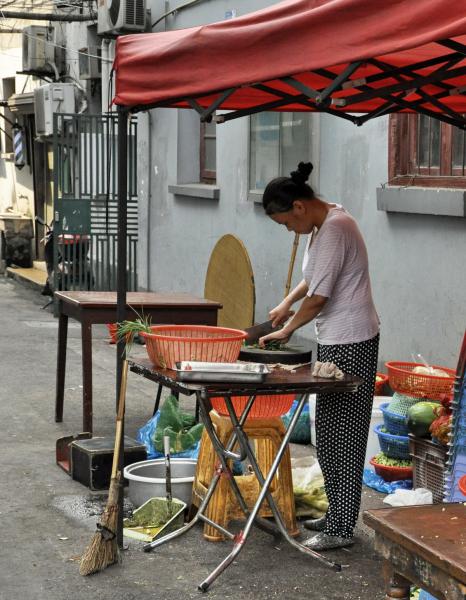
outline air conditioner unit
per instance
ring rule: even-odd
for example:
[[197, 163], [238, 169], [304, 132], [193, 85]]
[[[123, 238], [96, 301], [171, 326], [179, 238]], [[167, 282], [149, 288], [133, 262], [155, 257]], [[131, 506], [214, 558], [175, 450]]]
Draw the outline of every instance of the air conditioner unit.
[[53, 113], [75, 113], [75, 88], [74, 84], [68, 83], [50, 83], [34, 89], [35, 115], [36, 136], [43, 137], [49, 136], [54, 133], [53, 128]]
[[98, 34], [115, 33], [130, 31], [145, 31], [146, 27], [146, 0], [98, 0]]
[[79, 78], [83, 80], [99, 79], [101, 75], [101, 48], [91, 46], [87, 48], [82, 48], [78, 50], [79, 62]]
[[31, 25], [23, 28], [22, 35], [22, 68], [24, 72], [54, 73], [54, 69], [52, 65], [55, 61], [54, 35], [54, 31], [53, 27]]

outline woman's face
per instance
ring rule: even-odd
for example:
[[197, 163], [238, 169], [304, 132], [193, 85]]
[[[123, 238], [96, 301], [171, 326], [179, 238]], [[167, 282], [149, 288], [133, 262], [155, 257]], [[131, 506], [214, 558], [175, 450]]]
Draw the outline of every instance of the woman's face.
[[315, 225], [310, 202], [296, 200], [293, 204], [293, 208], [287, 212], [277, 213], [270, 215], [271, 219], [278, 224], [285, 226], [290, 231], [301, 234], [307, 234], [311, 233]]

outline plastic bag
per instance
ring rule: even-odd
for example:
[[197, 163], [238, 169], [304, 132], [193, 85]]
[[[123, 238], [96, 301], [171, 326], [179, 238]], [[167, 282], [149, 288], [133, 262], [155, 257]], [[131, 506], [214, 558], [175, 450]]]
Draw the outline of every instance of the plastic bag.
[[383, 478], [376, 474], [373, 470], [369, 469], [364, 469], [363, 482], [365, 485], [382, 493], [388, 494], [392, 494], [398, 489], [412, 489], [412, 480], [409, 479], [405, 480], [390, 482], [386, 482]]
[[147, 454], [149, 459], [159, 458], [163, 456], [163, 452], [159, 451], [163, 448], [163, 441], [162, 441], [164, 433], [170, 437], [170, 449], [172, 457], [183, 458], [190, 458], [197, 459], [199, 451], [200, 441], [203, 427], [200, 423], [188, 429], [189, 425], [194, 422], [194, 417], [186, 413], [181, 412], [178, 407], [178, 402], [174, 397], [170, 396], [159, 411], [144, 425], [139, 430], [136, 439], [146, 447]]
[[[309, 444], [311, 440], [310, 421], [309, 405], [307, 402], [304, 406], [299, 418], [291, 435], [290, 442], [300, 444]], [[287, 413], [281, 417], [285, 427], [288, 427], [290, 421], [295, 412], [299, 402], [296, 399]]]
[[293, 489], [297, 512], [301, 515], [309, 515], [317, 518], [325, 514], [328, 508], [328, 500], [325, 492], [323, 476], [319, 464], [312, 457], [306, 458], [293, 461], [292, 470]]
[[424, 488], [418, 488], [413, 490], [401, 489], [396, 489], [394, 493], [386, 497], [383, 501], [385, 503], [395, 507], [403, 506], [424, 505], [433, 504], [433, 496], [431, 491]]

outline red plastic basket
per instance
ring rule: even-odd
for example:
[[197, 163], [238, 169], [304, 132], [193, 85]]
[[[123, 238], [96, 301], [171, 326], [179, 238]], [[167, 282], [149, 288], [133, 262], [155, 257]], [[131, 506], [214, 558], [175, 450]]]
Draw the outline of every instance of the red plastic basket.
[[389, 482], [402, 480], [409, 479], [413, 479], [413, 467], [397, 467], [391, 466], [381, 465], [375, 462], [375, 456], [370, 460], [370, 464], [374, 467], [374, 469], [377, 475], [381, 476], [384, 480]]
[[112, 323], [106, 325], [110, 335], [110, 341], [109, 343], [113, 344], [117, 343], [118, 339], [117, 338], [117, 327], [118, 327], [116, 323]]
[[235, 362], [238, 358], [242, 344], [247, 335], [244, 331], [234, 329], [199, 325], [160, 325], [151, 327], [152, 333], [140, 333], [145, 340], [148, 356], [154, 365], [164, 368], [175, 369], [177, 362], [186, 361], [217, 362], [225, 362], [230, 363]]
[[458, 483], [458, 486], [461, 493], [466, 497], [466, 475], [463, 475], [460, 479]]
[[[286, 395], [258, 395], [248, 415], [248, 419], [277, 417], [285, 415], [291, 408], [296, 395], [284, 394]], [[221, 415], [225, 416], [229, 415], [224, 399], [220, 397], [211, 398], [211, 403], [214, 410]], [[242, 413], [248, 400], [248, 396], [232, 397], [232, 401], [235, 411], [238, 416]]]
[[375, 382], [374, 394], [379, 396], [383, 394], [385, 385], [387, 384], [389, 379], [388, 375], [380, 373], [377, 373], [377, 378], [381, 378], [381, 380]]
[[446, 395], [450, 395], [453, 387], [455, 375], [455, 371], [441, 366], [433, 365], [434, 368], [440, 369], [449, 375], [449, 377], [441, 377], [429, 375], [413, 373], [414, 368], [423, 365], [419, 363], [401, 362], [387, 362], [386, 365], [388, 372], [390, 387], [395, 391], [410, 396], [435, 400], [441, 400]]

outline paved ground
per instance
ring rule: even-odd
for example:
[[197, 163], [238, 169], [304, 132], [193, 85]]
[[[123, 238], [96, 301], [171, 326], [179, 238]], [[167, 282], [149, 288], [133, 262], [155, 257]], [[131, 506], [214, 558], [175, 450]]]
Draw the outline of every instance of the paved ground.
[[[82, 515], [78, 508], [93, 497], [90, 492], [55, 466], [55, 440], [61, 436], [81, 431], [81, 381], [79, 329], [72, 325], [69, 336], [64, 423], [54, 424], [54, 392], [57, 324], [52, 315], [40, 309], [44, 301], [38, 293], [15, 282], [0, 277], [0, 417], [2, 424], [0, 443], [0, 509], [2, 540], [0, 547], [0, 600], [7, 600], [144, 600], [149, 599], [168, 600], [196, 598], [202, 595], [196, 587], [227, 551], [227, 544], [214, 544], [203, 541], [200, 528], [192, 531], [180, 541], [166, 545], [153, 554], [144, 554], [137, 543], [132, 543], [124, 555], [122, 565], [112, 567], [98, 575], [83, 579], [78, 573], [77, 559], [91, 537], [97, 516]], [[312, 600], [373, 600], [383, 598], [380, 561], [374, 556], [370, 532], [358, 526], [358, 543], [352, 551], [333, 552], [332, 557], [349, 566], [342, 574], [335, 573], [294, 551], [286, 544], [272, 545], [268, 535], [256, 532], [234, 565], [212, 587], [207, 596], [213, 599], [265, 600], [271, 598], [289, 598]], [[112, 434], [114, 425], [114, 378], [115, 348], [106, 344], [106, 330], [96, 326], [93, 346], [94, 362], [95, 435]], [[127, 433], [132, 436], [151, 414], [154, 391], [151, 384], [132, 375], [128, 390]], [[381, 495], [365, 490], [363, 503], [366, 508], [381, 506]], [[306, 448], [294, 447], [292, 452], [302, 454]]]

